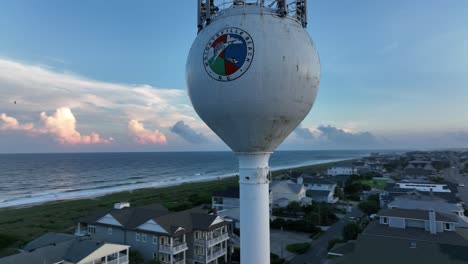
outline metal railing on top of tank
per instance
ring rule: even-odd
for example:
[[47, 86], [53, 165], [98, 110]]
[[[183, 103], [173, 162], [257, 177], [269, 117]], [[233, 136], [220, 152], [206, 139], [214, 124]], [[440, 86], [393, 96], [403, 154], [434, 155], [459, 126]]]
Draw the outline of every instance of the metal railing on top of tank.
[[301, 23], [304, 28], [307, 26], [307, 0], [198, 0], [198, 27], [199, 31], [210, 24], [212, 20], [219, 16], [223, 15], [226, 10], [232, 8], [244, 8], [254, 6], [258, 6], [263, 8], [267, 8], [271, 10], [276, 10], [276, 13], [280, 16], [286, 16], [294, 19]]

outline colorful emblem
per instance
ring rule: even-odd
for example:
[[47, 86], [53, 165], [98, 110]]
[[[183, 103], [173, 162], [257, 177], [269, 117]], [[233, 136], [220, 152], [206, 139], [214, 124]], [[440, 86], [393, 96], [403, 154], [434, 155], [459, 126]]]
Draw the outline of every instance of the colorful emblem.
[[221, 81], [231, 81], [238, 78], [249, 69], [254, 53], [254, 44], [250, 35], [242, 29], [236, 28], [227, 28], [218, 32], [210, 39], [205, 48], [203, 56], [204, 67], [209, 75], [216, 80]]

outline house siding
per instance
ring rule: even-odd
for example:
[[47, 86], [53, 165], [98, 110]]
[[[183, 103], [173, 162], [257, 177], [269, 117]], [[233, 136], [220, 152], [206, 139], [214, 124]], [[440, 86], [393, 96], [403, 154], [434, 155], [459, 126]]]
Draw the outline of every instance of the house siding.
[[392, 227], [398, 228], [402, 228], [404, 229], [406, 225], [405, 220], [406, 219], [402, 218], [389, 217], [389, 226]]

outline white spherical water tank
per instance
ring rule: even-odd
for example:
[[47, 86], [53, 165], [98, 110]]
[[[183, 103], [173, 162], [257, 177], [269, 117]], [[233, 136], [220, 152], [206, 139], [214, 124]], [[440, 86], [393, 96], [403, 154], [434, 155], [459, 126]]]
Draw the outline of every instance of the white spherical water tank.
[[[269, 263], [269, 196], [268, 161], [271, 153], [300, 123], [309, 112], [315, 100], [319, 85], [320, 73], [319, 58], [314, 44], [305, 29], [305, 22], [297, 16], [291, 16], [284, 12], [279, 12], [278, 7], [270, 8], [256, 4], [248, 4], [243, 1], [238, 1], [228, 8], [207, 14], [200, 11], [203, 6], [211, 5], [209, 0], [205, 5], [199, 0], [199, 14], [205, 14], [200, 31], [190, 50], [186, 67], [186, 78], [189, 96], [195, 110], [200, 117], [239, 157], [240, 174], [241, 226], [241, 263]], [[306, 1], [295, 1], [302, 3]]]

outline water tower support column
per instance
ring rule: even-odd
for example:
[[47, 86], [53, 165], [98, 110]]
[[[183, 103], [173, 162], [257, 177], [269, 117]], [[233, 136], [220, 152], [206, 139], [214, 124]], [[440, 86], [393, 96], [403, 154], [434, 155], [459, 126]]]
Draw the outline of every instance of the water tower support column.
[[268, 163], [271, 153], [267, 152], [259, 153], [237, 153], [239, 160], [240, 205], [240, 218], [241, 264], [265, 264], [270, 263], [269, 211], [269, 182], [268, 178], [269, 168]]

